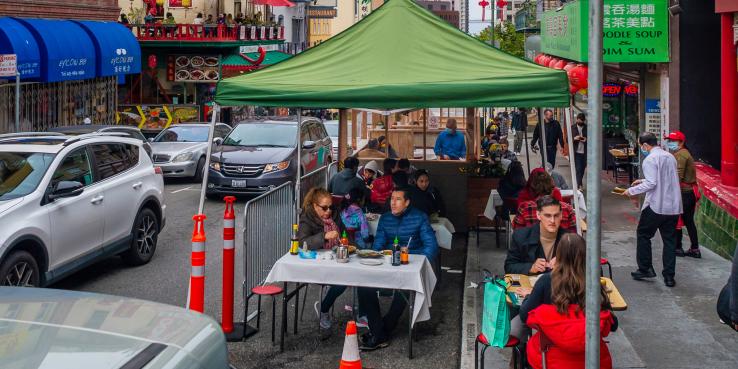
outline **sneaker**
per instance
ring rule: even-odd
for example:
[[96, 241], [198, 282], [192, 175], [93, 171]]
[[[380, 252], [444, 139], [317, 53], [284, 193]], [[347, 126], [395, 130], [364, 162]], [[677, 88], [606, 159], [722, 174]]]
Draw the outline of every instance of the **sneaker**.
[[389, 342], [385, 339], [377, 339], [379, 338], [370, 334], [367, 338], [366, 336], [360, 346], [360, 351], [373, 351], [379, 349], [384, 348], [389, 346]]
[[330, 329], [332, 324], [332, 321], [330, 313], [320, 313], [320, 328], [323, 329]]
[[642, 280], [646, 278], [655, 278], [656, 274], [652, 267], [648, 271], [643, 271], [639, 269], [636, 271], [631, 273], [632, 278], [636, 280]]
[[357, 327], [364, 328], [368, 328], [368, 320], [366, 316], [359, 316], [356, 323]]
[[681, 248], [676, 248], [675, 251], [675, 256], [680, 257], [684, 257], [685, 255], [685, 253], [683, 249]]
[[699, 249], [700, 248], [690, 248], [683, 254], [686, 256], [687, 256], [695, 258], [701, 258], [701, 253]]

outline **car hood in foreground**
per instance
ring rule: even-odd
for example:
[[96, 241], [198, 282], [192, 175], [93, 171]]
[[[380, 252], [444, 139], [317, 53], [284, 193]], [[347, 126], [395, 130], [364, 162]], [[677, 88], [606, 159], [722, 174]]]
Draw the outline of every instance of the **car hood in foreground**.
[[289, 160], [291, 154], [295, 151], [295, 147], [254, 147], [232, 146], [222, 146], [213, 154], [218, 162], [229, 164], [262, 164], [277, 163], [282, 161]]
[[49, 289], [0, 287], [0, 324], [4, 327], [0, 333], [0, 361], [9, 368], [119, 368], [151, 345], [162, 347], [163, 351], [152, 362], [161, 362], [164, 356], [170, 358], [186, 356], [188, 362], [197, 361], [200, 368], [227, 368], [227, 355], [224, 336], [217, 323], [205, 315], [188, 311], [178, 307], [140, 300], [114, 296]]
[[7, 200], [0, 200], [0, 215], [1, 215], [12, 208], [16, 206], [22, 202], [24, 197], [17, 197], [19, 198], [15, 198]]

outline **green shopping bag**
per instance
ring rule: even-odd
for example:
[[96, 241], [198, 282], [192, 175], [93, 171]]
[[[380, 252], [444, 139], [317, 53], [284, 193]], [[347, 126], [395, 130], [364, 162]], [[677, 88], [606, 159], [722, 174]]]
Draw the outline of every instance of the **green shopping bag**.
[[482, 332], [492, 346], [504, 348], [508, 340], [510, 332], [510, 311], [506, 300], [507, 292], [507, 286], [504, 279], [496, 278], [486, 278], [484, 285], [484, 294], [482, 324]]

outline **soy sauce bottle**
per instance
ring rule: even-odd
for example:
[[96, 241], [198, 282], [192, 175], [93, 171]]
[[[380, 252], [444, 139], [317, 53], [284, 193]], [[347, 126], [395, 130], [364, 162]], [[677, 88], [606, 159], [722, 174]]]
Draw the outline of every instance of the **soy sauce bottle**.
[[401, 264], [401, 252], [399, 244], [399, 241], [397, 237], [395, 237], [393, 242], [392, 249], [392, 265], [395, 266], [400, 266]]

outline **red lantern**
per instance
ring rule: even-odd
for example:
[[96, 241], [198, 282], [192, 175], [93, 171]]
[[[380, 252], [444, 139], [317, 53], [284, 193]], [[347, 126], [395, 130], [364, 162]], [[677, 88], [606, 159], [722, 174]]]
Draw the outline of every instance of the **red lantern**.
[[578, 86], [575, 86], [571, 84], [569, 86], [569, 90], [571, 94], [573, 94], [577, 93], [580, 89]]
[[498, 0], [496, 3], [497, 7], [499, 8], [503, 8], [507, 5], [507, 1], [503, 0]]
[[588, 79], [588, 68], [582, 64], [578, 64], [577, 66], [571, 69], [568, 73], [570, 84], [575, 87], [578, 87], [578, 89], [583, 89], [587, 88], [588, 84], [587, 77]]
[[534, 63], [539, 64], [540, 64], [540, 59], [545, 56], [543, 55], [545, 54], [540, 54], [540, 53], [533, 59]]
[[570, 62], [566, 64], [567, 65], [563, 67], [563, 70], [567, 72], [567, 73], [576, 66], [576, 64], [572, 62]]
[[547, 62], [550, 58], [551, 57], [543, 53], [543, 55], [539, 60], [538, 64], [542, 66], [546, 66]]
[[155, 69], [157, 66], [157, 58], [155, 54], [151, 54], [148, 58], [148, 65], [150, 69]]
[[556, 58], [551, 58], [546, 65], [547, 67], [551, 68], [555, 67], [553, 66], [561, 60], [557, 58]]
[[478, 5], [482, 7], [482, 17], [481, 19], [484, 23], [485, 19], [485, 8], [491, 4], [489, 2], [485, 0], [482, 0], [478, 2]]
[[562, 70], [567, 63], [564, 59], [560, 60], [556, 63], [553, 66], [553, 68], [558, 70]]

